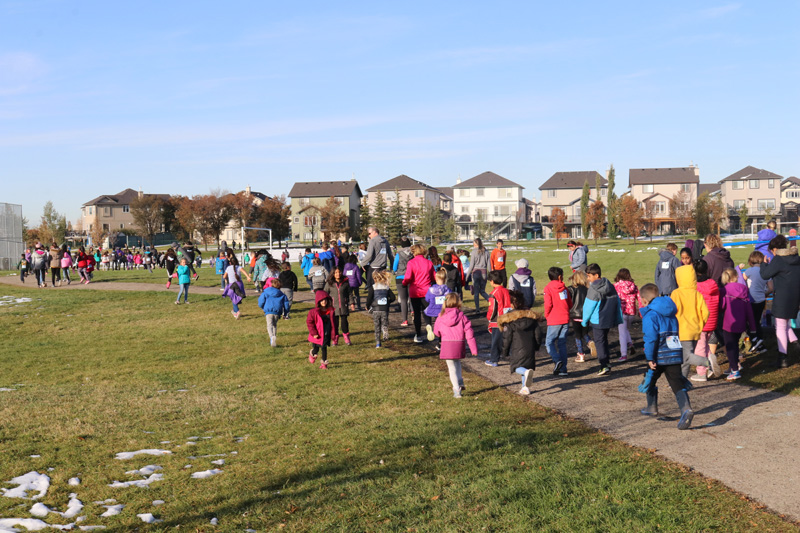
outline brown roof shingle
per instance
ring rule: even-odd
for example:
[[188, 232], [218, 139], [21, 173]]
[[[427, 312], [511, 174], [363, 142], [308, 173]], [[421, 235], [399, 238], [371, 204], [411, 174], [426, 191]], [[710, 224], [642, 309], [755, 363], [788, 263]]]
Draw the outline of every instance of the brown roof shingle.
[[751, 166], [747, 166], [739, 171], [734, 173], [720, 181], [719, 183], [727, 181], [731, 181], [749, 179], [764, 179], [773, 178], [782, 179], [782, 176], [769, 171]]
[[[90, 201], [83, 204], [84, 206], [91, 205], [129, 205], [133, 200], [137, 198], [139, 193], [132, 189], [128, 188], [115, 195], [102, 195]], [[151, 194], [145, 193], [145, 196], [156, 196], [166, 200], [172, 197], [168, 194]]]
[[367, 189], [367, 192], [388, 191], [392, 191], [396, 189], [401, 190], [416, 190], [423, 189], [440, 192], [440, 190], [403, 174]]
[[699, 179], [695, 167], [679, 167], [675, 168], [665, 168], [629, 169], [629, 188], [635, 185], [654, 184], [677, 184], [688, 183], [699, 184]]
[[524, 188], [523, 186], [507, 179], [492, 172], [487, 171], [467, 180], [453, 186], [453, 188], [488, 187], [515, 187]]
[[539, 190], [560, 189], [582, 189], [584, 184], [588, 182], [591, 187], [595, 186], [597, 178], [600, 177], [601, 187], [606, 186], [608, 182], [601, 174], [596, 171], [572, 171], [568, 172], [556, 172], [545, 182], [539, 188]]
[[360, 197], [363, 195], [357, 181], [353, 180], [347, 181], [309, 182], [296, 182], [289, 193], [289, 197], [319, 197], [342, 196], [350, 196], [355, 189]]
[[721, 190], [721, 186], [715, 182], [711, 184], [698, 184], [698, 196], [702, 195], [702, 194], [706, 193], [710, 195]]

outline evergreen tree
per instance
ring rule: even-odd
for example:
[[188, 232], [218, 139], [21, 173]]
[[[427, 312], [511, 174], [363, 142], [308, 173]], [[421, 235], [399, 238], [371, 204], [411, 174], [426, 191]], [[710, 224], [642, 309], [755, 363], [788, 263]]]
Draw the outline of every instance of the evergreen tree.
[[616, 238], [619, 231], [620, 214], [619, 209], [619, 203], [616, 195], [614, 191], [615, 181], [615, 170], [612, 163], [609, 170], [607, 189], [607, 218], [608, 222], [607, 231], [609, 238]]
[[360, 207], [359, 220], [360, 218], [360, 232], [359, 236], [361, 241], [368, 241], [368, 235], [367, 231], [368, 227], [372, 225], [372, 217], [370, 213], [368, 199], [365, 195], [362, 199]]
[[580, 212], [581, 220], [582, 238], [588, 238], [589, 232], [589, 227], [587, 221], [587, 217], [590, 198], [590, 186], [587, 179], [584, 184], [581, 198], [580, 203]]
[[386, 235], [387, 217], [387, 206], [383, 194], [379, 191], [377, 195], [375, 203], [372, 209], [372, 217], [371, 223], [378, 228], [382, 235]]
[[408, 195], [404, 204], [403, 215], [403, 220], [404, 228], [403, 235], [409, 235], [414, 233], [415, 222], [414, 218], [417, 214], [418, 210], [417, 208], [412, 207], [411, 201]]
[[403, 211], [403, 207], [399, 198], [400, 194], [398, 189], [395, 189], [395, 200], [388, 209], [386, 221], [386, 233], [385, 235], [391, 244], [398, 244], [402, 235], [404, 234]]

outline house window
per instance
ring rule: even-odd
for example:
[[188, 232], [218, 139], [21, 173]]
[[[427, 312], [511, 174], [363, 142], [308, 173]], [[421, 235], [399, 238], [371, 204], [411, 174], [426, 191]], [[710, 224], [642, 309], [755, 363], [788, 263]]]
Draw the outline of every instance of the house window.
[[652, 194], [654, 191], [654, 185], [652, 184], [645, 184], [641, 187], [643, 187], [643, 193], [648, 194]]
[[110, 217], [112, 214], [112, 208], [110, 207], [104, 207], [103, 210], [103, 216]]
[[740, 190], [744, 189], [744, 181], [740, 180], [738, 180], [732, 182], [732, 189], [735, 190]]
[[422, 190], [416, 190], [415, 193], [415, 197], [418, 198], [422, 198], [424, 195], [424, 191]]
[[306, 227], [312, 227], [317, 226], [317, 217], [312, 215], [308, 215], [310, 216], [304, 216], [304, 224], [302, 224]]
[[469, 207], [467, 206], [461, 206], [461, 213], [464, 214], [468, 214], [469, 212]]
[[687, 183], [683, 183], [685, 184], [681, 184], [681, 191], [683, 192], [690, 193], [691, 191], [691, 184]]
[[129, 205], [123, 205], [122, 208], [123, 213], [128, 213], [130, 212]]
[[294, 217], [294, 223], [297, 224], [300, 222], [300, 218], [298, 217]]
[[308, 206], [309, 204], [309, 198], [300, 198], [299, 201], [299, 205], [302, 206]]
[[557, 190], [553, 189], [547, 190], [548, 198], [555, 198], [557, 195]]
[[800, 198], [800, 191], [788, 191], [787, 194], [787, 198]]
[[124, 224], [122, 223], [120, 223], [120, 229], [124, 229]]
[[304, 235], [304, 240], [308, 241], [313, 239], [313, 234], [309, 232], [305, 232]]
[[479, 197], [483, 197], [484, 195], [485, 190], [482, 188], [476, 188], [476, 196]]
[[508, 216], [510, 212], [510, 209], [508, 205], [499, 206], [495, 205], [497, 206], [494, 206], [494, 212], [495, 216]]
[[499, 188], [498, 190], [498, 194], [499, 198], [513, 198], [513, 189], [511, 188]]
[[386, 201], [392, 202], [396, 201], [397, 197], [395, 191], [390, 191], [392, 192], [386, 192], [384, 196]]
[[661, 201], [659, 202], [654, 202], [654, 210], [656, 214], [666, 214], [666, 202]]
[[487, 216], [487, 209], [477, 209], [476, 212], [477, 217], [485, 219]]
[[90, 233], [93, 229], [93, 224], [90, 224], [89, 227], [89, 228]]
[[773, 188], [775, 187], [775, 180], [773, 179], [769, 179], [768, 182], [768, 188], [772, 189]]
[[749, 188], [752, 189], [758, 189], [760, 185], [760, 180], [749, 180]]
[[757, 203], [758, 209], [760, 212], [764, 212], [768, 209], [774, 211], [775, 209], [775, 199], [759, 199]]
[[601, 196], [606, 196], [607, 194], [607, 190], [608, 189], [604, 188], [602, 189], [601, 190]]
[[109, 224], [103, 224], [102, 227], [104, 232], [108, 232], [110, 229], [110, 228]]
[[469, 189], [460, 189], [460, 196], [463, 197], [468, 197], [470, 196], [469, 191]]
[[740, 209], [746, 205], [746, 201], [744, 200], [735, 200], [734, 199], [733, 204], [734, 209], [738, 211]]
[[91, 215], [93, 214], [93, 207], [89, 206], [91, 207], [88, 207], [88, 214]]

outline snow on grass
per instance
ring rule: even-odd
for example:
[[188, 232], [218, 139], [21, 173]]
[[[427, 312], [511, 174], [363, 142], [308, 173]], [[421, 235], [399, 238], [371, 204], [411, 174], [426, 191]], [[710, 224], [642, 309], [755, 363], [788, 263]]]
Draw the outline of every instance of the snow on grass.
[[39, 519], [30, 519], [11, 518], [7, 519], [0, 519], [0, 532], [5, 533], [16, 533], [21, 531], [14, 526], [20, 526], [29, 531], [39, 531], [47, 528], [51, 528], [61, 530], [72, 530], [75, 525], [74, 523], [65, 525], [49, 524]]
[[146, 479], [130, 481], [126, 482], [121, 482], [116, 480], [107, 486], [114, 488], [126, 488], [134, 486], [140, 488], [144, 488], [156, 481], [159, 481], [163, 479], [163, 474], [153, 474]]
[[[11, 498], [35, 499], [39, 499], [45, 496], [50, 486], [50, 476], [33, 471], [24, 475], [16, 477], [7, 483], [19, 485], [12, 489], [0, 488], [3, 493], [3, 496]], [[26, 495], [28, 491], [38, 491], [38, 494], [30, 498]]]
[[12, 392], [18, 390], [13, 388], [8, 388], [2, 387], [1, 389], [0, 387], [0, 392]]
[[90, 525], [86, 526], [79, 526], [80, 531], [87, 531], [102, 530], [106, 529], [106, 526], [100, 525]]
[[121, 452], [116, 454], [116, 460], [127, 460], [141, 454], [152, 455], [157, 456], [173, 454], [170, 450], [152, 449], [143, 449], [138, 451], [128, 452]]
[[107, 510], [99, 516], [103, 517], [110, 517], [118, 515], [121, 513], [125, 506], [124, 504], [118, 504], [114, 505], [103, 505]]
[[148, 465], [140, 469], [128, 471], [125, 473], [128, 475], [140, 475], [144, 477], [148, 477], [155, 472], [164, 469], [158, 465]]
[[81, 482], [79, 478], [77, 477], [73, 477], [68, 480], [68, 485], [73, 486], [79, 486]]
[[83, 510], [84, 506], [82, 502], [77, 499], [77, 495], [75, 493], [71, 493], [66, 512], [62, 513], [57, 513], [66, 518], [72, 518], [76, 516]]
[[11, 296], [0, 296], [0, 306], [14, 305], [24, 303], [28, 303], [32, 302], [32, 298], [18, 298]]
[[141, 522], [153, 524], [154, 523], [159, 523], [163, 521], [159, 519], [156, 519], [152, 513], [143, 513], [141, 514], [140, 514], [135, 515], [143, 521]]
[[154, 500], [152, 503], [153, 506], [159, 506], [164, 504], [166, 502], [163, 500]]
[[210, 469], [212, 470], [207, 470], [193, 473], [191, 476], [194, 479], [204, 479], [223, 473], [222, 469]]
[[220, 460], [211, 461], [211, 464], [221, 466], [225, 464], [225, 459], [218, 459]]
[[37, 503], [32, 506], [29, 512], [33, 516], [41, 518], [46, 517], [50, 512], [54, 512], [50, 508], [42, 503]]
[[218, 519], [215, 517], [210, 520], [210, 525], [216, 526], [217, 524], [218, 526]]

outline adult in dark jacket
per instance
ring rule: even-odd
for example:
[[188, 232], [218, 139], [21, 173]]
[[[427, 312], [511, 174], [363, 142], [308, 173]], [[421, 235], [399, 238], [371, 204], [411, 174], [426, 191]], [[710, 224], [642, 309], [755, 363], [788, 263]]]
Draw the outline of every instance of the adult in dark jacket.
[[776, 366], [785, 368], [788, 364], [786, 356], [789, 342], [797, 342], [797, 338], [788, 321], [796, 318], [800, 309], [800, 258], [796, 247], [788, 248], [788, 241], [784, 236], [780, 235], [771, 240], [768, 246], [774, 257], [769, 263], [761, 264], [760, 275], [764, 280], [772, 279], [774, 287], [774, 294], [772, 308], [772, 313], [775, 318], [775, 326], [779, 353], [776, 362]]
[[722, 272], [728, 268], [735, 268], [734, 262], [731, 258], [728, 250], [724, 248], [721, 240], [719, 236], [715, 234], [710, 234], [705, 237], [704, 244], [706, 252], [704, 259], [708, 265], [708, 274], [709, 278], [714, 280], [722, 288], [721, 281]]
[[381, 270], [389, 268], [393, 263], [393, 255], [388, 240], [379, 234], [379, 230], [371, 225], [368, 229], [369, 242], [366, 254], [360, 264], [366, 270], [366, 283], [368, 287], [372, 285], [372, 272], [376, 270]]

